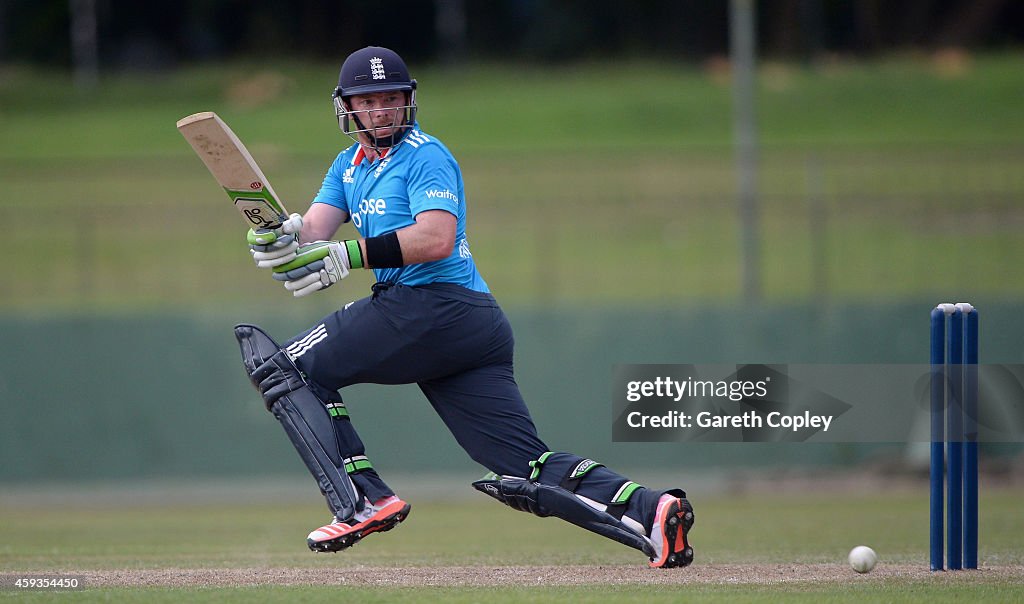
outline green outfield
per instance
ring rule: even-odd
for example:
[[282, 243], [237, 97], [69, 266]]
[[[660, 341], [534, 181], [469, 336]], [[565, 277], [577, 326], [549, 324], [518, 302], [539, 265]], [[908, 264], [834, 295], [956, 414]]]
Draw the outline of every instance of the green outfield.
[[[463, 165], [469, 203], [469, 233], [474, 256], [499, 298], [510, 303], [736, 300], [740, 291], [740, 252], [732, 152], [729, 78], [720, 67], [610, 63], [541, 70], [497, 65], [421, 70], [420, 116], [425, 129], [445, 140]], [[290, 207], [303, 210], [336, 152], [350, 142], [336, 130], [329, 99], [336, 65], [238, 64], [156, 74], [109, 76], [93, 94], [73, 90], [64, 75], [7, 67], [0, 82], [0, 176], [6, 185], [2, 204], [9, 219], [7, 270], [12, 284], [0, 304], [25, 310], [216, 305], [266, 297], [277, 285], [248, 270], [240, 222], [205, 169], [174, 129], [176, 119], [199, 110], [217, 110], [244, 140]], [[761, 267], [767, 299], [780, 302], [817, 297], [876, 298], [880, 282], [892, 298], [943, 294], [953, 285], [961, 298], [1016, 297], [1024, 293], [1024, 281], [1005, 278], [1004, 268], [1024, 254], [1024, 242], [1017, 234], [1024, 191], [1024, 115], [1017, 109], [1024, 94], [1024, 57], [1007, 54], [964, 58], [956, 62], [909, 56], [864, 63], [826, 62], [813, 71], [779, 63], [762, 68], [759, 107], [761, 143]]]
[[[668, 602], [695, 595], [714, 601], [773, 601], [782, 596], [817, 601], [899, 600], [904, 601], [953, 601], [967, 596], [987, 602], [1019, 599], [1024, 575], [1024, 519], [1018, 510], [1023, 490], [989, 489], [982, 497], [980, 571], [936, 574], [927, 571], [927, 499], [923, 488], [885, 490], [889, 493], [800, 493], [694, 496], [697, 523], [692, 533], [698, 559], [690, 568], [660, 571], [645, 568], [642, 554], [552, 519], [538, 519], [481, 499], [415, 501], [412, 516], [392, 533], [372, 536], [345, 553], [315, 555], [305, 550], [304, 534], [324, 520], [323, 508], [312, 504], [191, 504], [168, 506], [97, 505], [69, 506], [7, 505], [0, 528], [0, 573], [6, 577], [36, 573], [82, 574], [90, 587], [75, 600], [238, 601], [256, 597], [270, 602], [340, 598], [377, 602], [409, 597], [420, 600], [512, 602], [535, 601], [585, 601]], [[866, 543], [878, 550], [882, 562], [871, 574], [857, 575], [844, 562], [849, 548]], [[30, 594], [37, 600], [60, 599], [54, 594]]]

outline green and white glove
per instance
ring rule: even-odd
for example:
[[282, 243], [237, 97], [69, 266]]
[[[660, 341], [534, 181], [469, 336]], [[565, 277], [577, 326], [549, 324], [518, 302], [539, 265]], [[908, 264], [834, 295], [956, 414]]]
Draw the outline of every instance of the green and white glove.
[[272, 268], [292, 261], [299, 246], [298, 237], [303, 224], [302, 216], [294, 212], [281, 226], [275, 229], [248, 230], [247, 241], [250, 246], [250, 251], [259, 268]]
[[300, 245], [293, 260], [285, 264], [273, 267], [273, 278], [284, 282], [285, 288], [293, 293], [294, 297], [301, 297], [328, 287], [346, 277], [352, 268], [363, 268], [362, 256], [357, 240], [339, 241], [319, 241]]

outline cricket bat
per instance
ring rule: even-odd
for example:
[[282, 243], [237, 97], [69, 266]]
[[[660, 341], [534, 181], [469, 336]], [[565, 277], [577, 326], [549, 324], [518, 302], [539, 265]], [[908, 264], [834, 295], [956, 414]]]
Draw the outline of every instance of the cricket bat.
[[227, 193], [238, 210], [254, 230], [275, 229], [288, 219], [289, 214], [258, 165], [243, 144], [223, 120], [213, 112], [201, 112], [179, 119], [176, 127], [192, 147], [214, 177]]

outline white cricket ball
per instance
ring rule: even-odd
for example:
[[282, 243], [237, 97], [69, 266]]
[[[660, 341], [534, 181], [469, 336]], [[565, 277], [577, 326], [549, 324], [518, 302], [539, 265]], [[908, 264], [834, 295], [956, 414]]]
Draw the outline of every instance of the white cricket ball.
[[876, 565], [878, 561], [878, 557], [875, 551], [869, 547], [861, 545], [854, 548], [849, 552], [848, 560], [851, 567], [858, 573], [866, 573], [871, 571]]

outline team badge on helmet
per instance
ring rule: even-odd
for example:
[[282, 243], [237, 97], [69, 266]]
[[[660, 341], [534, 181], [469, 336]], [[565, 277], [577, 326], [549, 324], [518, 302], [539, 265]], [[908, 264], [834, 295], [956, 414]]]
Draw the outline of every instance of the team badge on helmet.
[[372, 74], [373, 79], [377, 80], [380, 79], [386, 79], [386, 74], [383, 65], [383, 61], [380, 57], [376, 57], [376, 56], [370, 59], [370, 66]]

